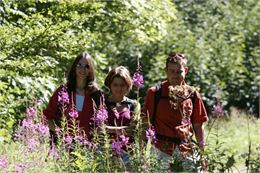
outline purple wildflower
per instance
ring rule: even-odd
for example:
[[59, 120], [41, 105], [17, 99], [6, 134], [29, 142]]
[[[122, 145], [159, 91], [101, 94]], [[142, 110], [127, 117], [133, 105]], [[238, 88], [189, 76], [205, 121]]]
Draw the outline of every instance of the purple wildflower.
[[108, 116], [108, 113], [104, 106], [101, 106], [96, 113], [96, 114], [92, 119], [96, 125], [99, 125], [103, 123], [107, 120]]
[[156, 138], [155, 131], [153, 128], [149, 127], [146, 131], [146, 137], [147, 139], [152, 141], [154, 144], [156, 142]]
[[49, 151], [49, 155], [53, 157], [54, 158], [59, 159], [60, 158], [59, 155], [58, 150], [54, 147], [52, 147]]
[[5, 156], [1, 156], [0, 159], [0, 168], [4, 169], [7, 168], [8, 160], [9, 159]]
[[78, 117], [78, 112], [74, 109], [72, 109], [69, 113], [70, 118], [73, 118], [71, 119], [76, 118]]
[[22, 163], [19, 163], [19, 164], [15, 166], [15, 171], [16, 173], [20, 173], [24, 172], [25, 168], [26, 170], [26, 165]]
[[120, 155], [122, 151], [122, 143], [120, 141], [114, 140], [113, 139], [112, 145], [112, 149], [116, 154]]
[[86, 145], [87, 145], [89, 150], [96, 149], [97, 149], [97, 144], [93, 143], [87, 141]]
[[127, 145], [129, 141], [129, 137], [127, 137], [124, 135], [120, 135], [120, 136], [117, 140], [113, 140], [112, 145], [112, 149], [116, 154], [121, 155], [122, 151], [122, 148]]
[[61, 104], [69, 104], [69, 95], [67, 91], [66, 92], [66, 87], [64, 87], [60, 90], [62, 91], [59, 91], [58, 96], [58, 102]]
[[120, 135], [120, 140], [121, 138], [122, 145], [127, 145], [129, 141], [129, 137], [127, 137], [124, 135]]
[[81, 144], [84, 146], [88, 147], [89, 150], [93, 149], [95, 146], [96, 145], [90, 142], [85, 138], [81, 138], [83, 139], [80, 141], [80, 145]]
[[67, 145], [71, 146], [73, 141], [73, 137], [68, 135], [69, 136], [66, 136], [64, 140]]
[[24, 135], [20, 133], [15, 133], [14, 136], [14, 140], [19, 140], [24, 138]]
[[144, 83], [143, 76], [141, 72], [141, 66], [139, 60], [140, 57], [138, 55], [137, 60], [137, 66], [136, 71], [133, 76], [133, 85], [137, 87], [138, 88], [142, 88], [144, 87]]
[[49, 130], [48, 126], [43, 125], [45, 124], [39, 123], [37, 125], [37, 131], [43, 135], [47, 135], [45, 136], [49, 135]]
[[90, 150], [92, 146], [91, 141], [90, 143], [85, 135], [78, 135], [80, 136], [75, 136], [75, 141], [80, 144], [84, 146], [88, 146], [88, 147]]
[[28, 144], [30, 152], [31, 151], [33, 151], [34, 150], [37, 143], [37, 140], [33, 138], [31, 138], [30, 140], [29, 138]]
[[144, 87], [144, 83], [143, 76], [139, 70], [138, 70], [134, 73], [133, 78], [133, 85], [137, 87], [138, 88], [143, 88]]
[[76, 142], [81, 143], [82, 143], [83, 139], [84, 141], [84, 136], [78, 135], [77, 134], [74, 138]]
[[23, 127], [26, 128], [27, 128], [33, 131], [35, 130], [35, 125], [32, 121], [31, 119], [23, 119], [22, 124]]
[[214, 117], [220, 117], [223, 113], [223, 108], [221, 104], [219, 103], [218, 103], [214, 105], [213, 106], [212, 112]]
[[32, 108], [27, 108], [26, 110], [26, 114], [28, 118], [36, 118], [37, 116], [37, 112], [35, 108], [36, 107], [30, 107]]

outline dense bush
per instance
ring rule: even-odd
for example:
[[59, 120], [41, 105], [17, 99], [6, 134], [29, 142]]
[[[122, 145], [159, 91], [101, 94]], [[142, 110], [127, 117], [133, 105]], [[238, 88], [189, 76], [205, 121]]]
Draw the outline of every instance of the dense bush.
[[[136, 53], [137, 49], [144, 47], [154, 40], [159, 40], [168, 20], [173, 20], [175, 11], [173, 5], [169, 0], [162, 3], [158, 1], [154, 1], [144, 4], [140, 1], [129, 2], [127, 1], [119, 1], [115, 2], [109, 1], [48, 1], [34, 1], [30, 0], [22, 1], [7, 1], [3, 0], [1, 6], [1, 21], [0, 32], [1, 30], [0, 43], [1, 47], [0, 62], [1, 71], [0, 75], [1, 81], [0, 86], [1, 128], [3, 128], [0, 133], [1, 137], [10, 134], [10, 130], [14, 123], [23, 115], [21, 114], [25, 109], [28, 100], [33, 97], [37, 98], [42, 103], [46, 104], [51, 93], [63, 79], [71, 62], [78, 53], [82, 51], [88, 51], [94, 58], [96, 62], [98, 74], [98, 81], [102, 86], [104, 76], [111, 66], [118, 64], [123, 64], [128, 60], [135, 62]], [[160, 12], [152, 17], [152, 11], [160, 7]], [[164, 7], [170, 7], [170, 11], [164, 12]]]

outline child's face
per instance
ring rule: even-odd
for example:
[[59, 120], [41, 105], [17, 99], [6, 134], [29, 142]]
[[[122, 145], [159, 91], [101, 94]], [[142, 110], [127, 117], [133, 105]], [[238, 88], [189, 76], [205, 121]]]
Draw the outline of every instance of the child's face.
[[115, 77], [111, 83], [110, 87], [110, 91], [112, 95], [116, 98], [123, 98], [128, 92], [128, 87], [124, 79], [120, 77]]
[[188, 72], [188, 68], [183, 66], [178, 63], [168, 63], [168, 65], [166, 69], [167, 78], [171, 85], [175, 86], [178, 85], [182, 84], [185, 78], [186, 73]]

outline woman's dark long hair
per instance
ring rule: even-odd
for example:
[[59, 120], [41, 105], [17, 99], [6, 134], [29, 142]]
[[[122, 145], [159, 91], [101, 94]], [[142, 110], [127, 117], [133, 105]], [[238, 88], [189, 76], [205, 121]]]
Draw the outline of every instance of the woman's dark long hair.
[[93, 61], [91, 57], [88, 53], [84, 52], [80, 54], [79, 54], [74, 61], [69, 72], [67, 79], [67, 86], [68, 92], [72, 92], [76, 90], [77, 85], [76, 76], [76, 68], [79, 61], [83, 58], [87, 59], [88, 63], [90, 67], [89, 66], [89, 71], [86, 82], [85, 87], [86, 90], [91, 93], [99, 89], [99, 88], [96, 82], [95, 71], [94, 65]]

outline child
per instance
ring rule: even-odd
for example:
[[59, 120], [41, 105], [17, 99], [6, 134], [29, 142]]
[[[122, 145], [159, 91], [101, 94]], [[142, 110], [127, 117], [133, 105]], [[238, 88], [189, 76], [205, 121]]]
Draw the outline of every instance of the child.
[[125, 132], [132, 128], [132, 127], [129, 126], [132, 125], [133, 119], [134, 117], [133, 112], [138, 106], [140, 107], [139, 103], [138, 103], [134, 100], [130, 99], [126, 97], [132, 88], [132, 79], [130, 75], [129, 71], [126, 67], [122, 66], [120, 66], [111, 70], [108, 74], [105, 80], [105, 86], [108, 87], [110, 92], [108, 97], [106, 97], [105, 102], [107, 107], [108, 113], [108, 117], [107, 128], [111, 133], [115, 135], [117, 133], [118, 135], [122, 134], [127, 135], [131, 135]]
[[134, 113], [138, 109], [140, 109], [140, 104], [136, 101], [128, 98], [127, 95], [132, 88], [132, 79], [129, 72], [127, 68], [123, 66], [119, 66], [111, 70], [108, 74], [105, 80], [105, 86], [108, 87], [110, 92], [108, 97], [106, 97], [105, 102], [108, 112], [108, 119], [106, 128], [112, 140], [112, 148], [118, 150], [118, 148], [113, 148], [113, 146], [122, 146], [119, 151], [114, 151], [121, 156], [123, 160], [125, 165], [129, 165], [129, 155], [125, 152], [128, 145], [134, 141], [133, 135], [135, 122]]

